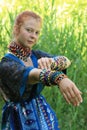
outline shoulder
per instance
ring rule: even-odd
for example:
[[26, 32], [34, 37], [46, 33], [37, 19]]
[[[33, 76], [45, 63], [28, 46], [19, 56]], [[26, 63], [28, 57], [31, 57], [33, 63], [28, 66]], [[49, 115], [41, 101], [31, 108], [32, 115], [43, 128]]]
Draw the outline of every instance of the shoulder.
[[12, 58], [7, 56], [4, 56], [0, 62], [0, 74], [3, 75], [6, 73], [12, 73], [17, 70], [23, 70], [24, 68], [25, 67], [18, 62]]
[[7, 56], [5, 56], [1, 59], [0, 64], [0, 66], [10, 66], [16, 63], [15, 60], [14, 60], [11, 58]]

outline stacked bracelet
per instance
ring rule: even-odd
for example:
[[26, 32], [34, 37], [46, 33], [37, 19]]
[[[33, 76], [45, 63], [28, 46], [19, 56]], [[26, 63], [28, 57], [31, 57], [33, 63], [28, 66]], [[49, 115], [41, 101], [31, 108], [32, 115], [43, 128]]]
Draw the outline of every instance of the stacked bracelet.
[[58, 71], [63, 70], [70, 66], [71, 62], [70, 61], [67, 57], [63, 56], [59, 56], [54, 58], [54, 62], [52, 62], [51, 66], [51, 70], [57, 70]]
[[40, 82], [44, 84], [45, 85], [49, 86], [59, 84], [61, 80], [67, 77], [63, 72], [57, 71], [49, 71], [44, 69], [44, 70], [41, 71], [39, 78], [40, 78]]
[[66, 78], [68, 77], [64, 74], [60, 74], [55, 80], [55, 83], [58, 84], [59, 84], [62, 79]]

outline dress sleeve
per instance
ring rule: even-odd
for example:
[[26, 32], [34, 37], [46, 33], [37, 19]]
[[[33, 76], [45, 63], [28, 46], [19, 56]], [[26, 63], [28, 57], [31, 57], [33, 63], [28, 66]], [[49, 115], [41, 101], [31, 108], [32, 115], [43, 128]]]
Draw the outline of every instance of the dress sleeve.
[[18, 63], [13, 60], [9, 60], [5, 58], [3, 58], [0, 64], [0, 76], [2, 83], [4, 87], [4, 92], [8, 91], [8, 95], [12, 95], [13, 98], [20, 98], [23, 94], [25, 90], [27, 84], [29, 72], [33, 69], [32, 65], [31, 67], [24, 67], [26, 66], [19, 64], [21, 63]]

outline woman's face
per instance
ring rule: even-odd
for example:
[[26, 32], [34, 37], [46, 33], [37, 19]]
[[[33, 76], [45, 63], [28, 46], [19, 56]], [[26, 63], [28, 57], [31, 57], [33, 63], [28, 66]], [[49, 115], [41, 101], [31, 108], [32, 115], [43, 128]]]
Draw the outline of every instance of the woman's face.
[[29, 48], [31, 49], [34, 44], [36, 44], [36, 43], [38, 39], [41, 27], [41, 22], [36, 19], [32, 17], [29, 17], [29, 19], [28, 17], [20, 27], [20, 29], [18, 35], [17, 34], [15, 41], [16, 39], [16, 42], [20, 44], [24, 47]]

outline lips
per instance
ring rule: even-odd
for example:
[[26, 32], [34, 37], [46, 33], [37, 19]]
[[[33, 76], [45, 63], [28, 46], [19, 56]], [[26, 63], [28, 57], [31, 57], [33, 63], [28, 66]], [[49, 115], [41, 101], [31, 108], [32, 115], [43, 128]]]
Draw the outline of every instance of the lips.
[[29, 44], [33, 44], [35, 42], [33, 41], [28, 41]]

